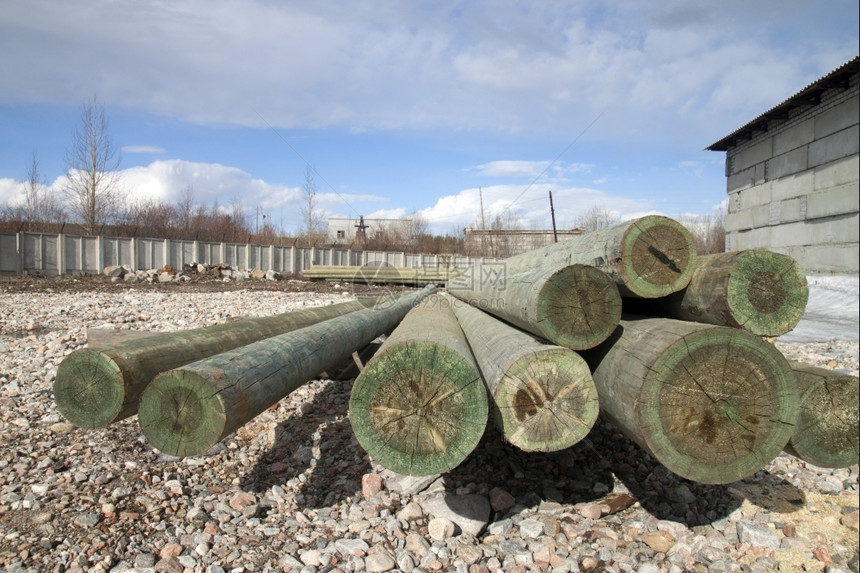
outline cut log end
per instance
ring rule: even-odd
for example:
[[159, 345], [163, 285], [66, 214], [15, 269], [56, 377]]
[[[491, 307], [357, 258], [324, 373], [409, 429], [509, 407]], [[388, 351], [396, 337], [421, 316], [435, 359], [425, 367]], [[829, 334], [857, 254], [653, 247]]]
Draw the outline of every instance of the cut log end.
[[727, 288], [727, 299], [732, 316], [738, 325], [755, 334], [766, 336], [778, 336], [787, 332], [796, 326], [805, 311], [808, 300], [808, 285], [804, 272], [798, 263], [791, 257], [763, 249], [745, 251], [737, 257], [735, 269], [730, 276]]
[[132, 415], [136, 410], [136, 396], [129, 398], [124, 387], [122, 373], [118, 365], [108, 357], [93, 349], [83, 348], [68, 355], [58, 367], [53, 389], [55, 402], [62, 415], [71, 423], [79, 427], [88, 429], [101, 428]]
[[639, 420], [648, 446], [659, 460], [671, 470], [684, 477], [702, 483], [729, 483], [752, 474], [778, 455], [790, 438], [798, 413], [794, 376], [786, 360], [777, 350], [749, 333], [727, 329], [707, 329], [687, 335], [669, 349], [655, 364], [644, 384], [639, 409]]
[[472, 364], [456, 353], [431, 343], [411, 342], [388, 349], [383, 360], [372, 360], [356, 381], [352, 390], [349, 410], [352, 427], [359, 442], [372, 458], [391, 470], [404, 475], [430, 475], [447, 471], [457, 466], [477, 445], [483, 434], [488, 414], [486, 391]]
[[224, 437], [227, 416], [219, 395], [213, 395], [211, 386], [206, 379], [191, 372], [177, 370], [160, 374], [148, 386], [141, 401], [138, 416], [141, 429], [148, 441], [156, 448], [165, 454], [181, 457], [202, 454]]
[[622, 314], [622, 301], [616, 284], [606, 273], [592, 266], [576, 264], [559, 269], [545, 284], [538, 299], [537, 320], [542, 329], [541, 335], [554, 343], [575, 350], [583, 350], [595, 347], [608, 338], [617, 326]]
[[695, 243], [689, 231], [678, 222], [666, 217], [645, 217], [630, 227], [623, 238], [621, 263], [623, 280], [620, 285], [621, 295], [645, 298], [656, 298], [666, 296], [682, 289], [689, 283], [695, 265], [696, 255]]
[[801, 389], [800, 410], [797, 425], [789, 443], [785, 449], [789, 453], [815, 466], [827, 468], [844, 468], [857, 464], [860, 450], [860, 437], [858, 433], [858, 403], [860, 396], [857, 377], [793, 362], [792, 367], [798, 380], [798, 385]]
[[512, 365], [495, 389], [492, 404], [496, 421], [506, 439], [512, 444], [525, 451], [557, 451], [572, 446], [586, 436], [596, 421], [599, 411], [598, 396], [587, 365], [577, 354], [569, 350], [556, 347], [525, 356]]

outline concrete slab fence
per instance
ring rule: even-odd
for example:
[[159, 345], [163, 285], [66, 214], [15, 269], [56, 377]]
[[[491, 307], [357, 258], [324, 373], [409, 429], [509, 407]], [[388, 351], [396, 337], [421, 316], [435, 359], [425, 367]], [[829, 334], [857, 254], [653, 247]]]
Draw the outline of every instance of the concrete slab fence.
[[142, 238], [73, 235], [20, 232], [0, 235], [0, 275], [37, 274], [47, 276], [67, 274], [87, 275], [98, 274], [106, 267], [116, 265], [127, 265], [133, 270], [159, 269], [167, 265], [181, 271], [186, 264], [199, 263], [212, 265], [222, 263], [235, 268], [272, 270], [285, 274], [298, 274], [314, 265], [360, 266], [365, 265], [380, 265], [414, 268], [465, 268], [478, 261], [491, 259], [453, 255], [416, 254], [401, 252], [370, 251], [336, 248], [304, 247]]

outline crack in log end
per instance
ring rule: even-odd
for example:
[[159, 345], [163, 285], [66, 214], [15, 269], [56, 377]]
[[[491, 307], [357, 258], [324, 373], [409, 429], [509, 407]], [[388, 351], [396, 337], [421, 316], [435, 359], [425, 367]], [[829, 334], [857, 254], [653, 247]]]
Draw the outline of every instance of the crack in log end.
[[189, 389], [177, 388], [160, 392], [161, 409], [167, 416], [165, 425], [171, 433], [180, 436], [186, 436], [191, 434], [199, 427], [203, 417], [203, 409], [198, 398]]
[[760, 313], [765, 314], [771, 314], [777, 311], [785, 304], [788, 294], [785, 286], [780, 278], [770, 271], [756, 271], [750, 276], [746, 294], [750, 304]]
[[654, 225], [641, 233], [636, 239], [631, 250], [631, 265], [635, 274], [647, 282], [654, 285], [672, 285], [684, 272], [690, 264], [690, 253], [687, 248], [688, 244], [687, 238], [678, 230], [666, 225]]

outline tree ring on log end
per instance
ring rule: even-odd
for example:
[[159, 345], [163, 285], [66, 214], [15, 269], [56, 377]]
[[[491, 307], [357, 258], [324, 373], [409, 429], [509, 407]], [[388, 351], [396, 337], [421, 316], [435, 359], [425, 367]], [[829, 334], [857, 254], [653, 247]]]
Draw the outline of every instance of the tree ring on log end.
[[595, 347], [608, 338], [617, 326], [622, 314], [622, 301], [616, 284], [606, 273], [590, 265], [575, 264], [559, 269], [544, 283], [538, 301], [536, 312], [543, 336], [556, 344], [575, 350], [583, 350]]
[[682, 477], [703, 483], [730, 483], [754, 473], [778, 455], [790, 438], [798, 413], [794, 376], [786, 359], [773, 347], [750, 333], [727, 328], [713, 327], [687, 334], [669, 347], [656, 362], [645, 379], [637, 408], [640, 423], [647, 446], [661, 463]]
[[746, 251], [738, 256], [735, 268], [729, 278], [727, 289], [727, 299], [733, 319], [746, 330], [758, 335], [769, 336], [778, 336], [791, 330], [801, 319], [805, 311], [809, 293], [806, 277], [800, 265], [791, 257], [763, 249]]
[[445, 472], [459, 465], [477, 445], [484, 432], [488, 414], [488, 404], [485, 386], [473, 363], [457, 352], [431, 342], [411, 341], [384, 349], [369, 363], [354, 383], [350, 399], [349, 415], [352, 427], [358, 441], [371, 457], [389, 469], [401, 474], [419, 476]]
[[491, 402], [495, 421], [508, 441], [524, 451], [558, 451], [574, 445], [586, 436], [596, 421], [599, 411], [598, 395], [587, 365], [579, 355], [567, 348], [551, 347], [546, 350], [523, 356], [508, 368], [494, 391], [494, 398]]
[[689, 231], [677, 221], [666, 217], [653, 216], [638, 220], [626, 231], [622, 240], [622, 275], [624, 279], [624, 286], [629, 290], [631, 295], [646, 298], [655, 298], [669, 295], [682, 289], [689, 283], [695, 266], [696, 252], [694, 241]]
[[115, 420], [121, 413], [126, 399], [121, 369], [111, 358], [96, 350], [84, 348], [70, 354], [60, 362], [53, 387], [55, 403], [63, 416], [71, 423], [79, 427], [89, 429], [105, 427]]
[[800, 399], [800, 411], [796, 428], [790, 443], [792, 453], [816, 466], [831, 468], [844, 468], [857, 464], [860, 457], [860, 437], [858, 437], [858, 409], [858, 398], [860, 394], [857, 377], [832, 372], [827, 374], [827, 378], [820, 378], [803, 393]]
[[160, 374], [147, 387], [141, 399], [138, 414], [141, 429], [148, 441], [160, 451], [179, 457], [202, 454], [214, 443], [222, 439], [226, 421], [226, 415], [223, 403], [208, 381], [203, 376], [187, 371], [175, 370]]

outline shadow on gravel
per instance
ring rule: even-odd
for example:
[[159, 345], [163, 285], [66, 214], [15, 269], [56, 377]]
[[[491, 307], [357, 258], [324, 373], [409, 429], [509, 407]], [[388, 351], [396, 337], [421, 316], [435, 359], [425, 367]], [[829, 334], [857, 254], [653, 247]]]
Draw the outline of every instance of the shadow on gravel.
[[301, 481], [301, 497], [296, 499], [297, 505], [310, 508], [329, 507], [361, 492], [361, 477], [370, 467], [370, 461], [362, 449], [355, 444], [352, 429], [347, 418], [349, 391], [353, 379], [328, 381], [328, 387], [303, 404], [305, 413], [295, 412], [280, 422], [275, 430], [275, 445], [261, 457], [252, 469], [241, 479], [242, 490], [261, 493], [275, 485], [283, 485], [294, 478]]
[[[608, 422], [600, 419], [585, 439], [565, 450], [549, 453], [527, 453], [505, 442], [498, 431], [489, 425], [480, 443], [462, 464], [445, 474], [444, 484], [451, 493], [465, 490], [475, 493], [486, 493], [498, 486], [517, 499], [510, 512], [537, 507], [543, 502], [554, 502], [571, 506], [583, 503], [608, 503], [614, 513], [622, 511], [635, 502], [657, 519], [675, 521], [691, 527], [711, 524], [726, 517], [740, 507], [744, 498], [769, 511], [784, 513], [795, 511], [805, 504], [805, 493], [778, 476], [763, 470], [742, 481], [725, 485], [700, 484], [680, 477], [665, 468]], [[329, 386], [305, 406], [306, 415], [296, 412], [282, 421], [276, 428], [276, 443], [242, 479], [242, 489], [259, 493], [294, 479], [301, 480], [301, 495], [295, 500], [299, 506], [318, 509], [331, 506], [360, 495], [362, 475], [371, 470], [370, 460], [355, 440], [347, 417], [350, 380], [329, 381]], [[625, 504], [623, 491], [615, 492], [618, 482], [633, 496]], [[505, 517], [497, 514], [493, 520]]]

